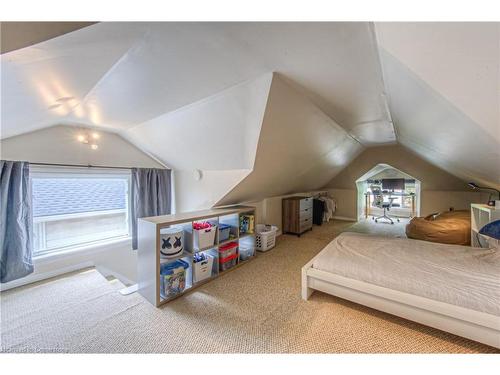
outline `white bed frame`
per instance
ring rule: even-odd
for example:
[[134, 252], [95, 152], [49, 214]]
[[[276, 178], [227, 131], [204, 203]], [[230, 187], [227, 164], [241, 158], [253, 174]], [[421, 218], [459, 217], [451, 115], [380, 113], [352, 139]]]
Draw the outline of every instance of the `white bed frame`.
[[492, 346], [500, 349], [500, 316], [493, 315], [418, 296], [337, 275], [332, 273], [312, 268], [313, 262], [319, 254], [302, 268], [302, 298], [307, 301], [312, 293], [316, 290], [385, 312], [460, 336]]

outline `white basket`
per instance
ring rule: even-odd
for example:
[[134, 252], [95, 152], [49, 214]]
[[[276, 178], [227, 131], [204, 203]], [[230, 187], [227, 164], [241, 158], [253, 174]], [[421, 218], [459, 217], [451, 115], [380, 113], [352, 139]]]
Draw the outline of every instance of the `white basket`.
[[256, 228], [255, 241], [255, 246], [257, 250], [262, 252], [267, 251], [271, 249], [275, 246], [276, 234], [278, 230], [278, 227], [270, 225], [257, 224]]
[[198, 229], [200, 230], [193, 229], [194, 241], [194, 245], [195, 249], [204, 249], [215, 245], [215, 237], [217, 229], [217, 225], [212, 225], [212, 227], [203, 229]]
[[212, 273], [214, 257], [210, 255], [207, 255], [207, 259], [202, 261], [193, 263], [194, 277], [194, 282], [199, 282], [207, 279], [211, 277]]

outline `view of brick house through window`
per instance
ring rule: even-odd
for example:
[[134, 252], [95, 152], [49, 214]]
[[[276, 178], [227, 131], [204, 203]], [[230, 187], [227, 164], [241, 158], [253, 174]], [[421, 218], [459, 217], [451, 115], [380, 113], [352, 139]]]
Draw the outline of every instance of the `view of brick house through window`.
[[32, 178], [34, 234], [34, 255], [41, 255], [70, 247], [88, 245], [111, 239], [124, 238], [129, 236], [129, 218], [128, 189], [129, 181], [128, 176], [121, 176], [106, 178], [91, 175], [82, 177], [54, 177], [35, 174]]

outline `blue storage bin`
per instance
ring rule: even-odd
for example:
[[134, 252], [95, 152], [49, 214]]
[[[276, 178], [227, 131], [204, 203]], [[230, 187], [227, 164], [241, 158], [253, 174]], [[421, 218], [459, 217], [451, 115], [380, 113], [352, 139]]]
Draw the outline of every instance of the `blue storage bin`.
[[180, 259], [173, 262], [161, 264], [160, 267], [160, 291], [162, 298], [167, 299], [175, 296], [184, 291], [186, 284], [186, 271], [190, 264]]
[[229, 239], [230, 235], [231, 225], [221, 224], [219, 226], [219, 243], [222, 242], [226, 241]]

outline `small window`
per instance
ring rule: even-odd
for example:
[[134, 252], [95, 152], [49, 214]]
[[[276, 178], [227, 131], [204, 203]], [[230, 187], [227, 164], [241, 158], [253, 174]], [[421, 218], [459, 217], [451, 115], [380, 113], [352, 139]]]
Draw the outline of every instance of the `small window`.
[[130, 175], [129, 171], [101, 170], [96, 171], [77, 168], [51, 169], [34, 168], [31, 172], [31, 179], [33, 198], [34, 254], [38, 256], [56, 252], [70, 248], [94, 244], [115, 239], [126, 238], [130, 236], [129, 203], [129, 195]]

